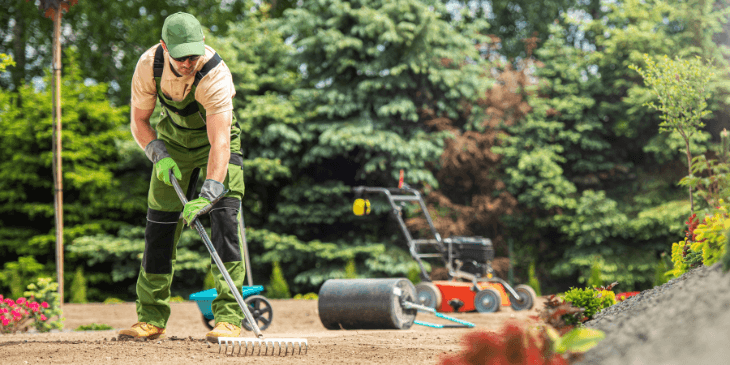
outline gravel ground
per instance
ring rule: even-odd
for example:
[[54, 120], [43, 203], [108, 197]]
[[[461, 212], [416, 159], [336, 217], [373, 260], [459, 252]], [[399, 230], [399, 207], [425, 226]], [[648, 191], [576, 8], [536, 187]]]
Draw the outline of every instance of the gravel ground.
[[587, 353], [579, 365], [616, 365], [730, 364], [730, 272], [724, 274], [719, 263], [710, 267], [699, 267], [665, 284], [642, 292], [595, 315], [593, 320], [586, 322], [586, 326], [604, 331], [607, 337]]

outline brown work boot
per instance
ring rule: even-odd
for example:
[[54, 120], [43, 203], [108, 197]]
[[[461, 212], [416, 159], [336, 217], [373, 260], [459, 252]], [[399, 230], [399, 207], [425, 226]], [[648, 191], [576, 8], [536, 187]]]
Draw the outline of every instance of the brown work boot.
[[232, 324], [225, 322], [218, 322], [213, 330], [207, 333], [206, 336], [207, 341], [213, 343], [217, 343], [219, 337], [239, 337], [241, 332], [241, 328]]
[[143, 338], [146, 339], [151, 340], [163, 338], [165, 337], [165, 328], [160, 328], [148, 323], [142, 322], [135, 323], [130, 329], [119, 330], [118, 335], [118, 340], [126, 340]]

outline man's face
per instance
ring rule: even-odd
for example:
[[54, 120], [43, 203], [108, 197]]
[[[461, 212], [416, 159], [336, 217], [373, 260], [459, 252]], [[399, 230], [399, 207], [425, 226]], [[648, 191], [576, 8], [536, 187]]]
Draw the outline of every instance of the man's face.
[[201, 56], [189, 56], [187, 57], [183, 57], [177, 59], [170, 57], [171, 62], [177, 73], [183, 76], [188, 76], [193, 74], [195, 70], [197, 64]]

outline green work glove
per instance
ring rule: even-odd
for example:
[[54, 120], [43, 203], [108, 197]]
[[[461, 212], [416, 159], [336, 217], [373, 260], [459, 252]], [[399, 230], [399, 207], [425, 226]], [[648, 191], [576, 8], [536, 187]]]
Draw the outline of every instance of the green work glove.
[[176, 162], [172, 158], [167, 151], [164, 141], [156, 139], [148, 143], [145, 149], [145, 154], [150, 160], [154, 164], [155, 174], [159, 180], [170, 186], [172, 185], [169, 175], [169, 170], [172, 169], [174, 176], [180, 181], [182, 178], [181, 172]]
[[165, 157], [157, 162], [154, 166], [156, 175], [158, 179], [162, 181], [166, 184], [172, 186], [169, 172], [172, 168], [174, 176], [177, 180], [181, 180], [182, 178], [181, 172], [176, 162], [170, 157]]
[[184, 206], [183, 213], [183, 218], [188, 227], [199, 216], [208, 212], [212, 206], [212, 202], [215, 201], [227, 193], [224, 184], [208, 178], [204, 183], [199, 198], [190, 201]]
[[183, 213], [183, 218], [186, 224], [190, 226], [193, 221], [200, 215], [202, 210], [212, 203], [211, 201], [203, 197], [198, 198], [190, 201], [184, 206]]

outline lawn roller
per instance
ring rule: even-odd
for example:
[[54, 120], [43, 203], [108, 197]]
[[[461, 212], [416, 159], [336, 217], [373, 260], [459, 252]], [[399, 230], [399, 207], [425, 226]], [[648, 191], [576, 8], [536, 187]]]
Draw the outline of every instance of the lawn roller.
[[[318, 296], [318, 311], [320, 319], [325, 328], [332, 330], [346, 329], [408, 329], [414, 324], [437, 328], [470, 328], [476, 326], [472, 323], [439, 313], [434, 309], [417, 303], [416, 289], [409, 279], [402, 278], [392, 278], [388, 279], [329, 279], [321, 286]], [[415, 320], [418, 311], [431, 313], [437, 317], [451, 321], [458, 324], [436, 324]]]
[[[262, 348], [265, 348], [264, 355], [268, 354], [269, 348], [271, 348], [271, 356], [275, 353], [277, 345], [280, 356], [283, 347], [285, 356], [288, 353], [291, 346], [291, 353], [294, 354], [297, 344], [300, 355], [303, 346], [305, 350], [305, 355], [308, 351], [308, 343], [306, 339], [298, 338], [264, 338], [262, 333], [247, 305], [244, 301], [240, 292], [233, 282], [229, 274], [207, 234], [200, 220], [196, 218], [192, 223], [202, 239], [212, 258], [218, 268], [244, 314], [241, 326], [245, 328], [247, 322], [257, 338], [230, 337], [218, 337], [219, 353], [225, 343], [225, 352], [228, 353], [228, 348], [231, 344], [231, 355], [234, 353], [238, 344], [238, 355], [243, 349], [243, 354], [247, 355], [250, 347], [252, 354], [260, 355]], [[177, 194], [184, 206], [188, 200], [173, 173], [172, 168], [169, 172], [170, 179]], [[201, 215], [207, 213], [218, 200], [225, 195], [226, 191], [218, 197], [200, 212]]]
[[[503, 280], [495, 276], [491, 264], [494, 257], [494, 250], [490, 239], [482, 237], [467, 237], [461, 236], [442, 238], [435, 228], [433, 222], [421, 195], [417, 190], [409, 187], [401, 182], [399, 188], [390, 188], [359, 186], [352, 188], [356, 198], [353, 210], [356, 215], [368, 214], [371, 209], [367, 194], [385, 194], [392, 208], [391, 212], [399, 224], [402, 232], [406, 239], [410, 254], [419, 266], [422, 282], [415, 286], [419, 304], [435, 309], [439, 312], [459, 312], [476, 311], [484, 313], [496, 312], [503, 306], [510, 306], [515, 310], [526, 310], [532, 308], [536, 300], [536, 295], [533, 289], [525, 284], [513, 287]], [[433, 239], [413, 239], [402, 217], [402, 209], [407, 202], [418, 203], [429, 225]], [[448, 271], [449, 280], [431, 281], [423, 263], [423, 259], [440, 259]]]

